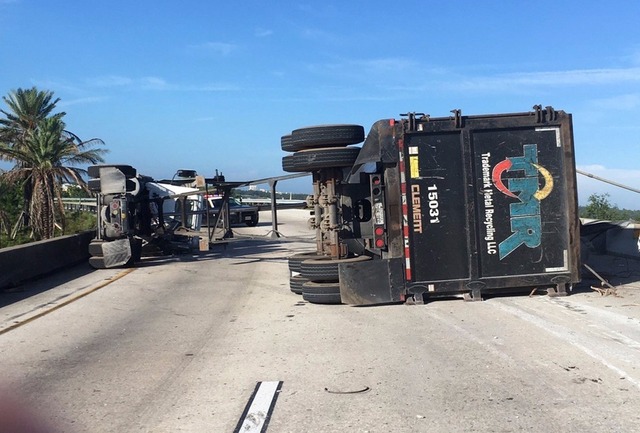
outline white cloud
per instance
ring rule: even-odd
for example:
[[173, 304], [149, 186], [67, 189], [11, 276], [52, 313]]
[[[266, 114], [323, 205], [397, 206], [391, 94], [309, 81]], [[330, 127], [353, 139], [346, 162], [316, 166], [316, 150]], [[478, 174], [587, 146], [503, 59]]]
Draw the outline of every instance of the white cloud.
[[218, 121], [221, 119], [218, 117], [211, 116], [207, 116], [205, 117], [201, 117], [192, 119], [192, 122], [196, 123], [207, 122], [205, 123], [211, 122]]
[[592, 100], [592, 104], [596, 106], [600, 109], [615, 110], [631, 110], [640, 107], [640, 93], [630, 93], [632, 94], [627, 94], [612, 96], [614, 97], [596, 99]]
[[[484, 91], [489, 90], [493, 91], [507, 88], [518, 89], [529, 87], [615, 85], [640, 83], [640, 67], [619, 68], [583, 69], [552, 71], [510, 73], [485, 76], [470, 76], [441, 68], [422, 65], [410, 59], [398, 57], [389, 58], [355, 59], [340, 62], [310, 65], [311, 69], [318, 70], [367, 73], [368, 72], [389, 72], [394, 73], [405, 70], [412, 70], [422, 76], [437, 80], [448, 87], [460, 90]], [[627, 99], [626, 102], [635, 101], [636, 95]], [[433, 81], [428, 86], [433, 89]]]
[[586, 172], [602, 172], [606, 170], [607, 170], [605, 166], [597, 164], [593, 164], [589, 165], [582, 165], [578, 167], [577, 168], [577, 169], [582, 170]]
[[[412, 60], [400, 57], [384, 57], [380, 58], [339, 60], [334, 62], [314, 63], [306, 65], [308, 70], [315, 73], [335, 75], [341, 78], [348, 77], [355, 78], [360, 82], [363, 78], [380, 76], [385, 77], [390, 74], [395, 77], [398, 73], [403, 72], [411, 74], [419, 70], [419, 64]], [[438, 74], [438, 70], [430, 70], [426, 73]]]
[[31, 80], [31, 83], [39, 88], [54, 91], [56, 95], [61, 92], [67, 92], [71, 94], [82, 94], [82, 89], [76, 85], [72, 85], [68, 83], [63, 81], [45, 80]]
[[595, 85], [606, 85], [619, 84], [640, 83], [640, 67], [627, 68], [589, 69], [558, 71], [530, 72], [503, 74], [494, 76], [462, 77], [452, 81], [452, 86], [460, 90], [479, 90], [486, 91], [503, 90], [507, 88], [518, 89], [525, 87], [539, 87]]
[[65, 107], [75, 105], [82, 105], [91, 103], [100, 102], [104, 101], [108, 99], [108, 97], [100, 96], [95, 96], [91, 97], [86, 97], [69, 100], [62, 100], [56, 105], [60, 107]]
[[241, 87], [233, 84], [223, 83], [219, 83], [215, 84], [207, 84], [203, 85], [187, 86], [182, 89], [187, 90], [196, 91], [211, 92], [217, 92], [236, 91], [241, 90]]
[[227, 83], [186, 84], [178, 84], [172, 83], [161, 77], [155, 76], [148, 76], [136, 78], [113, 75], [111, 76], [97, 77], [84, 80], [88, 87], [105, 87], [129, 89], [138, 89], [150, 91], [188, 91], [211, 92], [238, 91], [241, 88], [236, 85]]
[[637, 169], [622, 169], [608, 168], [604, 166], [596, 164], [581, 166], [576, 167], [581, 177], [593, 179], [606, 184], [619, 184], [613, 186], [622, 187], [628, 187], [622, 189], [636, 189], [640, 190], [640, 167]]
[[640, 82], [640, 67], [632, 68], [606, 69], [590, 69], [559, 71], [539, 72], [530, 73], [508, 74], [498, 78], [507, 80], [517, 84], [532, 85], [590, 85], [617, 84], [629, 82]]
[[623, 208], [635, 210], [640, 208], [640, 194], [586, 175], [589, 174], [628, 187], [635, 189], [640, 189], [640, 169], [616, 169], [597, 164], [578, 166], [577, 170], [581, 171], [586, 174], [578, 174], [577, 180], [579, 201], [581, 205], [585, 205], [588, 201], [588, 197], [593, 194], [609, 194], [609, 201], [614, 205]]
[[96, 87], [118, 87], [127, 86], [133, 84], [134, 80], [128, 77], [121, 76], [115, 75], [109, 75], [107, 76], [101, 76], [87, 79], [86, 81], [88, 85]]
[[267, 37], [273, 35], [274, 33], [272, 30], [268, 29], [259, 28], [255, 30], [255, 36], [258, 37]]
[[147, 89], [158, 90], [166, 90], [170, 88], [168, 84], [164, 79], [156, 77], [150, 76], [148, 77], [144, 77], [140, 80], [143, 88]]
[[623, 60], [627, 61], [634, 65], [640, 65], [640, 46], [635, 46], [631, 48], [631, 53], [627, 56], [624, 57]]
[[357, 60], [350, 62], [354, 67], [362, 68], [367, 71], [395, 71], [395, 72], [408, 69], [417, 66], [416, 62], [408, 59], [395, 57], [391, 57], [389, 58], [375, 58], [371, 59]]
[[[640, 67], [622, 68], [588, 69], [557, 71], [528, 72], [473, 76], [440, 68], [422, 67], [405, 62], [401, 62], [398, 67], [412, 67], [415, 74], [423, 77], [428, 84], [420, 84], [413, 86], [391, 86], [388, 90], [405, 91], [414, 91], [432, 92], [435, 88], [445, 91], [503, 94], [507, 92], [511, 93], [515, 92], [519, 93], [559, 87], [568, 88], [582, 86], [624, 85], [628, 86], [640, 84]], [[635, 103], [635, 96], [628, 96], [621, 101], [628, 105]]]
[[345, 41], [332, 33], [326, 32], [326, 31], [314, 28], [306, 28], [301, 30], [301, 35], [303, 38], [315, 41], [328, 43], [331, 44], [339, 44]]
[[231, 43], [221, 42], [206, 42], [206, 43], [195, 45], [191, 45], [190, 48], [201, 52], [211, 53], [225, 55], [229, 54], [237, 49], [237, 45]]

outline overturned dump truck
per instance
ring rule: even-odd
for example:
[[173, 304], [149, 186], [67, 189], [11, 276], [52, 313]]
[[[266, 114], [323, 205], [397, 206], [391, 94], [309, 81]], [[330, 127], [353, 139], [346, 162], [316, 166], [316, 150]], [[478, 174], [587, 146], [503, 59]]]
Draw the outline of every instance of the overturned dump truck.
[[326, 125], [297, 129], [281, 138], [281, 149], [290, 153], [282, 158], [283, 170], [290, 172], [312, 172], [314, 194], [306, 200], [313, 210], [309, 224], [316, 232], [316, 251], [293, 255], [289, 260], [291, 291], [302, 294], [309, 302], [366, 305], [405, 301], [421, 303], [431, 298], [462, 295], [466, 300], [480, 300], [483, 295], [538, 290], [546, 290], [549, 295], [565, 295], [580, 278], [580, 249], [572, 123], [571, 114], [536, 105], [531, 112], [467, 116], [454, 109], [449, 117], [436, 118], [420, 113], [405, 113], [400, 120], [387, 119], [376, 122], [364, 140], [364, 129], [357, 125]]
[[139, 175], [136, 169], [128, 165], [99, 165], [89, 167], [89, 187], [97, 196], [97, 229], [96, 238], [89, 244], [90, 264], [96, 268], [110, 268], [133, 264], [141, 258], [143, 246], [155, 248], [158, 252], [166, 254], [182, 250], [189, 250], [197, 247], [200, 237], [199, 232], [204, 208], [202, 195], [195, 194], [199, 191], [195, 186], [195, 172], [189, 171], [193, 178], [184, 178], [167, 181], [156, 181], [149, 177]]

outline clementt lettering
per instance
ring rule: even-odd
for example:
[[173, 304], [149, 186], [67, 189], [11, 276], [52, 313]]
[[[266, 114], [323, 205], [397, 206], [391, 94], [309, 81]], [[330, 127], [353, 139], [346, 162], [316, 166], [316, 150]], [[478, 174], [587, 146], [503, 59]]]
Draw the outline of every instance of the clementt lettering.
[[411, 197], [413, 220], [413, 228], [414, 232], [419, 233], [423, 233], [421, 205], [420, 186], [418, 185], [411, 185]]

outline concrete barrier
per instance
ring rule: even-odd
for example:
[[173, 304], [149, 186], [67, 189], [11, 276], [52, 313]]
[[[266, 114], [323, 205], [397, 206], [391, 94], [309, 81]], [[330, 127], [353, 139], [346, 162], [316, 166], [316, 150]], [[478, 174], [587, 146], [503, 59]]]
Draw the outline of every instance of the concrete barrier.
[[25, 281], [48, 274], [61, 268], [88, 260], [88, 245], [95, 236], [94, 230], [78, 234], [59, 237], [53, 239], [40, 241], [18, 246], [0, 249], [0, 290], [17, 285]]

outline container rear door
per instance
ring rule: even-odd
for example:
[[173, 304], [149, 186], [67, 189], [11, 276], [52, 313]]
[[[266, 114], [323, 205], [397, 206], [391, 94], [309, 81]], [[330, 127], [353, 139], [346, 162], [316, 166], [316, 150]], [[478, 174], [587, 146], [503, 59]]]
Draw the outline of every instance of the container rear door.
[[566, 187], [563, 149], [559, 127], [535, 127], [498, 130], [471, 131], [470, 138], [474, 157], [475, 183], [478, 194], [476, 204], [479, 262], [479, 278], [498, 277], [568, 271], [569, 232], [567, 224]]
[[405, 143], [407, 154], [405, 161], [408, 161], [407, 191], [411, 224], [410, 235], [412, 243], [411, 254], [412, 274], [414, 281], [456, 280], [469, 278], [469, 251], [465, 177], [460, 131], [453, 131], [434, 134], [407, 134]]
[[558, 111], [552, 120], [541, 120], [528, 113], [510, 115], [465, 117], [460, 124], [447, 119], [431, 119], [404, 133], [402, 147], [405, 183], [403, 188], [406, 202], [405, 250], [408, 256], [407, 281], [433, 291], [463, 291], [471, 287], [495, 288], [529, 286], [557, 281], [579, 281], [578, 246], [571, 245], [572, 234], [578, 239], [577, 207], [571, 123], [571, 115]]

